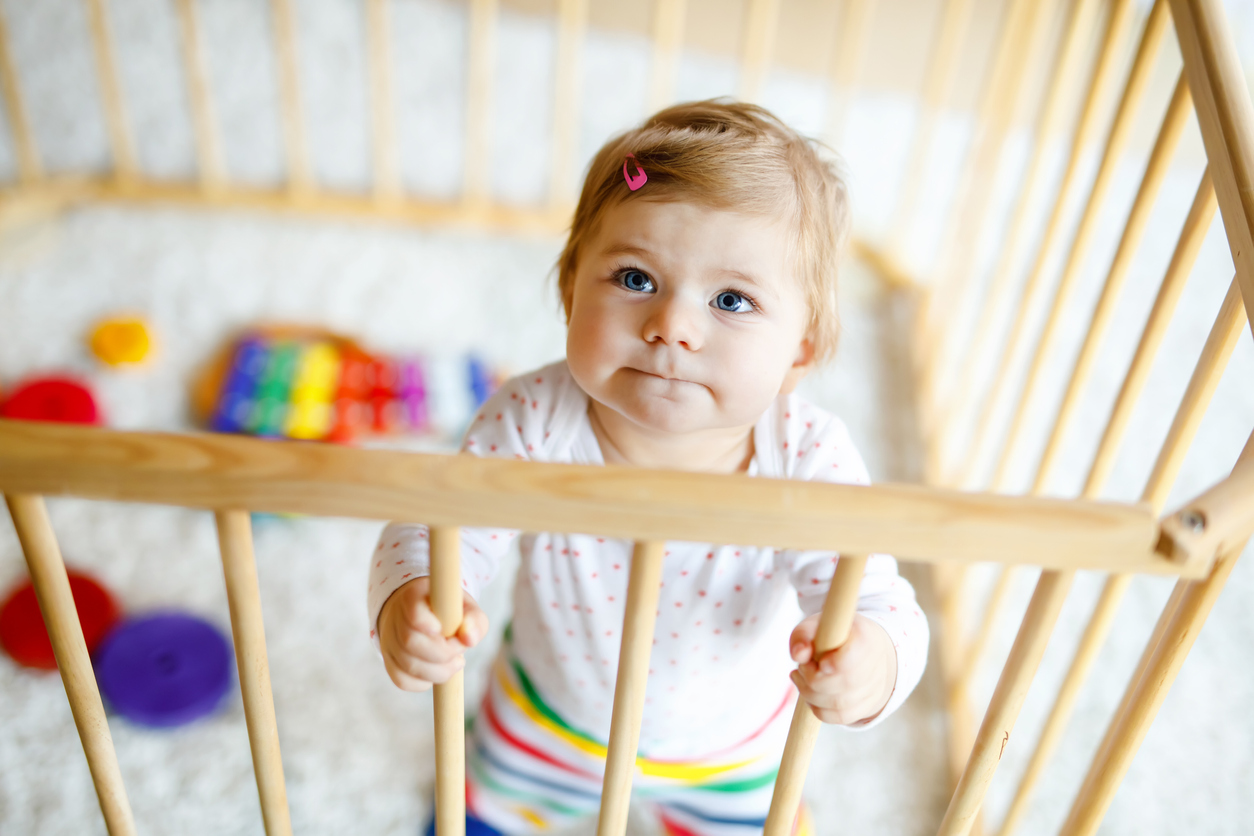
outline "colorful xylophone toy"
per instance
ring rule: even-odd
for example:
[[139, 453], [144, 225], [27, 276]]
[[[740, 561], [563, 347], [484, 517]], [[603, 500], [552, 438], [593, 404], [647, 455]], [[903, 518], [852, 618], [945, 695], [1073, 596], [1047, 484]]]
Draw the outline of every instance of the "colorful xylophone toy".
[[350, 443], [366, 435], [433, 433], [454, 436], [469, 422], [474, 410], [494, 391], [501, 378], [476, 357], [447, 358], [395, 357], [367, 353], [349, 339], [324, 333], [277, 327], [248, 333], [235, 340], [202, 382], [195, 400], [204, 422], [213, 430], [263, 436]]

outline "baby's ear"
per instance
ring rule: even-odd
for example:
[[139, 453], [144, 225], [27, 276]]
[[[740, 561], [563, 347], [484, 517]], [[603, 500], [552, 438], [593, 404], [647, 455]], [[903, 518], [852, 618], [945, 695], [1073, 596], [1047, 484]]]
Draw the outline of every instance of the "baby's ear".
[[780, 389], [780, 394], [786, 395], [792, 393], [803, 378], [813, 368], [815, 356], [813, 344], [810, 338], [806, 337], [801, 341], [796, 358], [786, 374]]

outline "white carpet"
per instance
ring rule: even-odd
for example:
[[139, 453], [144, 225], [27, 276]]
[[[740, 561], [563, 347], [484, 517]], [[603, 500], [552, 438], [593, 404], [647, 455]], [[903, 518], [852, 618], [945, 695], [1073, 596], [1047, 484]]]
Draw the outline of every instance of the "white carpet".
[[[188, 429], [188, 379], [235, 328], [259, 321], [299, 321], [336, 328], [379, 350], [455, 355], [470, 349], [519, 372], [560, 356], [564, 337], [548, 275], [561, 242], [236, 214], [102, 208], [76, 212], [0, 244], [0, 387], [33, 372], [69, 368], [93, 380], [112, 427]], [[341, 520], [266, 520], [256, 526], [257, 556], [290, 804], [297, 833], [412, 833], [426, 818], [433, 779], [430, 699], [400, 693], [390, 684], [364, 638], [365, 560], [379, 525]], [[1254, 576], [1248, 557], [1238, 566], [1105, 821], [1106, 834], [1244, 834], [1254, 813], [1254, 677], [1249, 670]], [[942, 762], [944, 723], [933, 669], [895, 720], [866, 735], [824, 730], [807, 788], [822, 835], [933, 833], [948, 799]], [[212, 522], [208, 513], [57, 500], [50, 507], [68, 561], [99, 575], [132, 613], [174, 605], [229, 626]], [[237, 690], [221, 715], [178, 731], [154, 733], [115, 719], [110, 726], [142, 833], [232, 834], [262, 832]], [[105, 832], [59, 679], [19, 669], [0, 658], [0, 834], [76, 834]], [[905, 370], [910, 311], [853, 264], [841, 286], [845, 333], [837, 362], [806, 384], [813, 397], [845, 417], [877, 480], [917, 478]], [[452, 196], [460, 186], [465, 16], [461, 7], [434, 0], [395, 3], [398, 118], [406, 187], [427, 196]], [[53, 172], [107, 168], [107, 140], [96, 102], [81, 4], [68, 0], [23, 4], [2, 4], [39, 144]], [[366, 188], [369, 176], [360, 9], [345, 0], [298, 4], [312, 156], [318, 179], [338, 188]], [[229, 171], [250, 182], [277, 183], [284, 172], [264, 3], [220, 0], [200, 4]], [[170, 6], [159, 0], [110, 0], [123, 83], [146, 171], [188, 177], [195, 163]], [[537, 202], [547, 185], [552, 26], [507, 12], [502, 17], [491, 188], [503, 201]], [[1125, 499], [1138, 495], [1233, 269], [1217, 221], [1121, 454], [1108, 495]], [[1137, 580], [1023, 833], [1056, 830], [1170, 587], [1164, 580]], [[1076, 491], [1201, 170], [1187, 153], [1170, 177], [1096, 372], [1102, 393], [1088, 398], [1066, 448], [1057, 493]], [[859, 228], [875, 236], [889, 217], [914, 113], [903, 99], [860, 99], [849, 115], [846, 154]], [[638, 38], [590, 35], [578, 166], [608, 134], [640, 117], [649, 63], [647, 45]], [[1245, 333], [1181, 475], [1171, 506], [1202, 490], [1230, 468], [1254, 421], [1254, 347]], [[1004, 810], [1096, 594], [1099, 578], [1081, 576], [988, 800], [993, 823]], [[156, 363], [142, 372], [109, 372], [90, 360], [83, 339], [95, 318], [124, 309], [149, 316], [160, 340]], [[956, 118], [944, 124], [924, 193], [914, 260], [926, 265], [943, 233], [943, 208], [968, 127]], [[766, 103], [805, 131], [820, 130], [824, 83], [779, 74], [768, 85]], [[1100, 282], [1144, 161], [1133, 153], [1121, 169], [1089, 273]], [[677, 95], [685, 98], [733, 91], [736, 67], [721, 59], [688, 53], [681, 64]], [[1096, 296], [1081, 290], [1037, 411], [1055, 405]], [[16, 538], [0, 524], [0, 588], [24, 574]], [[986, 700], [1014, 635], [1010, 625], [997, 638], [976, 690]], [[1025, 484], [1047, 427], [1036, 426], [1019, 459], [1015, 485]], [[487, 604], [500, 625], [508, 597], [508, 577], [499, 579]], [[469, 673], [473, 695], [493, 649], [478, 650]], [[14, 169], [7, 131], [0, 131], [0, 175]], [[1010, 609], [1017, 618], [1030, 592], [1030, 578]], [[1150, 96], [1160, 113], [1170, 83]], [[976, 572], [976, 599], [990, 575]]]

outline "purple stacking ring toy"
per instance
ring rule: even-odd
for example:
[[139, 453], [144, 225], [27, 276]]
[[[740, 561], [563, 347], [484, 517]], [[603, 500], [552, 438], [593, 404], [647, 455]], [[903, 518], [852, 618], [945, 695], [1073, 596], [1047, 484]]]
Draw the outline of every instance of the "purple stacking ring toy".
[[175, 612], [162, 612], [122, 621], [103, 640], [96, 654], [95, 671], [102, 692], [116, 711], [133, 722], [152, 727], [173, 727], [191, 722], [214, 711], [230, 688], [232, 679], [232, 650], [226, 638], [212, 625], [198, 618]]

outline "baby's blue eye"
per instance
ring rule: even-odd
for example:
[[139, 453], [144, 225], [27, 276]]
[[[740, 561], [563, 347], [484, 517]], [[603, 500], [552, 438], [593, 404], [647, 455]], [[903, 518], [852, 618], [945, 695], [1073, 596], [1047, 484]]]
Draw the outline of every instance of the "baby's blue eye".
[[623, 286], [632, 291], [645, 292], [653, 292], [655, 288], [652, 280], [645, 274], [637, 270], [630, 270], [621, 275], [621, 281]]
[[738, 293], [731, 291], [722, 291], [716, 298], [715, 302], [717, 307], [721, 310], [732, 312], [743, 312], [751, 309], [752, 305], [748, 298]]

